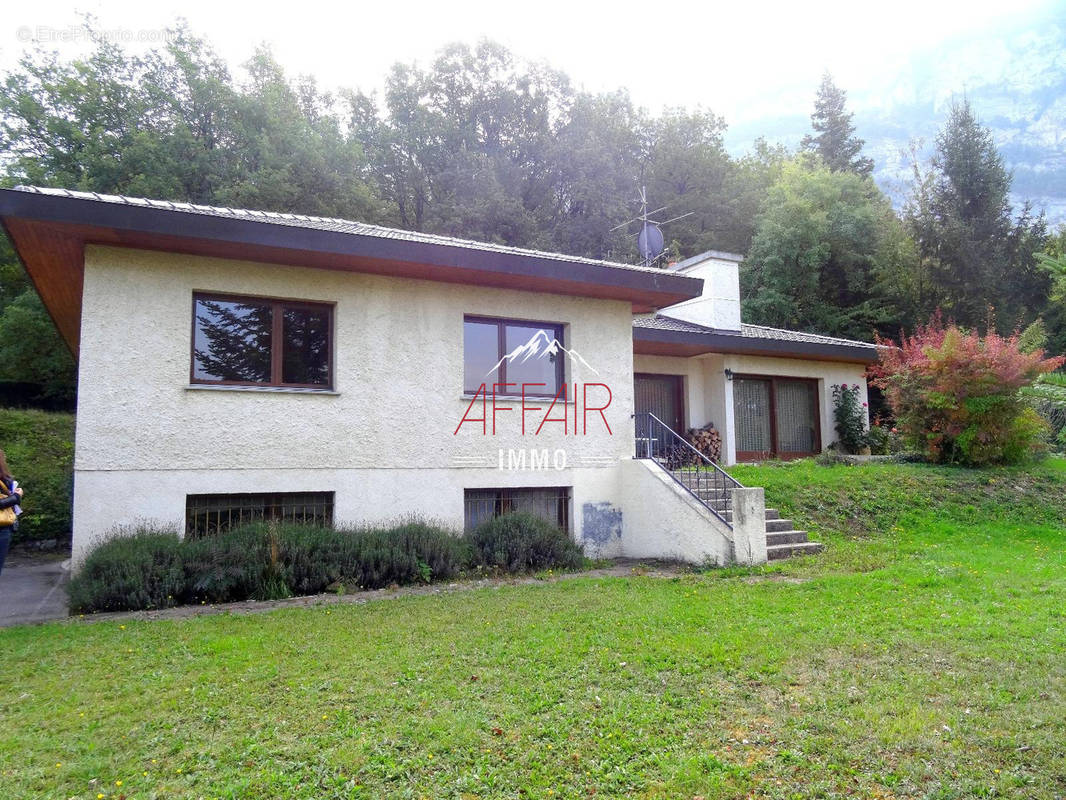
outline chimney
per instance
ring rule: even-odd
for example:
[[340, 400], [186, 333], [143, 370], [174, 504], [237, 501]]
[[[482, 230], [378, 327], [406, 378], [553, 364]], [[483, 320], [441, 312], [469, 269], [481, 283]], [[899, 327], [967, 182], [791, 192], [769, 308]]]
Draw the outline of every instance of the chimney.
[[658, 314], [718, 330], [739, 332], [741, 324], [739, 278], [739, 264], [743, 259], [742, 255], [716, 251], [708, 251], [674, 265], [670, 269], [684, 275], [704, 279], [702, 296], [660, 310]]

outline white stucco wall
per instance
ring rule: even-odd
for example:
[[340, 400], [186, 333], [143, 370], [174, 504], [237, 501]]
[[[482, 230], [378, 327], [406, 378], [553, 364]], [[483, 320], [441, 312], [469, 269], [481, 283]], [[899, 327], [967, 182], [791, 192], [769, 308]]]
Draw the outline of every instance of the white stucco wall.
[[741, 330], [741, 311], [739, 273], [739, 261], [710, 254], [705, 260], [679, 271], [686, 275], [704, 280], [702, 296], [662, 309], [661, 314], [716, 329], [737, 331]]
[[650, 460], [631, 460], [622, 463], [623, 511], [627, 521], [626, 555], [637, 558], [666, 558], [694, 563], [724, 565], [731, 563], [733, 557], [731, 539], [732, 535], [728, 528], [671, 477], [667, 472]]
[[[681, 488], [633, 461], [633, 371], [684, 375], [688, 426], [718, 425], [732, 449], [732, 395], [722, 371], [818, 377], [823, 406], [822, 431], [832, 430], [828, 392], [833, 382], [864, 382], [860, 365], [713, 355], [687, 359], [632, 355], [631, 306], [625, 302], [582, 298], [98, 246], [86, 247], [75, 462], [74, 559], [79, 562], [92, 544], [118, 527], [149, 521], [183, 527], [186, 494], [303, 491], [333, 491], [338, 523], [381, 522], [416, 513], [458, 529], [464, 524], [463, 489], [531, 486], [572, 488], [571, 529], [590, 555], [724, 560], [720, 538]], [[194, 388], [189, 385], [192, 296], [197, 291], [327, 302], [335, 305], [334, 392], [324, 393]], [[520, 402], [501, 400], [497, 435], [483, 435], [479, 424], [456, 427], [471, 402], [463, 397], [463, 315], [476, 315], [565, 324], [567, 341], [597, 372], [585, 375], [568, 366], [567, 381], [606, 383], [611, 392], [607, 433], [597, 415], [589, 416], [587, 432], [549, 424], [541, 435], [522, 434]], [[563, 470], [499, 470], [501, 448], [566, 454]], [[530, 402], [529, 423], [538, 422], [547, 403]]]
[[[74, 555], [80, 559], [89, 543], [117, 526], [145, 519], [182, 525], [186, 494], [261, 491], [335, 491], [337, 522], [377, 521], [415, 512], [460, 528], [463, 518], [463, 488], [537, 485], [573, 487], [573, 529], [580, 540], [587, 526], [604, 553], [621, 545], [602, 534], [622, 491], [617, 465], [633, 452], [631, 307], [625, 302], [581, 298], [97, 246], [86, 247], [75, 464]], [[189, 388], [192, 292], [209, 291], [335, 303], [335, 394]], [[540, 436], [520, 434], [520, 403], [504, 400], [497, 436], [484, 436], [479, 425], [465, 424], [456, 436], [455, 430], [469, 403], [463, 396], [463, 314], [565, 323], [567, 340], [599, 373], [582, 375], [568, 369], [567, 380], [607, 383], [613, 396], [606, 415], [613, 434], [608, 435], [597, 415], [589, 417], [588, 435], [563, 434], [560, 424], [547, 425]], [[567, 469], [530, 472], [496, 469], [500, 447], [566, 451]], [[541, 410], [526, 419], [539, 422]]]

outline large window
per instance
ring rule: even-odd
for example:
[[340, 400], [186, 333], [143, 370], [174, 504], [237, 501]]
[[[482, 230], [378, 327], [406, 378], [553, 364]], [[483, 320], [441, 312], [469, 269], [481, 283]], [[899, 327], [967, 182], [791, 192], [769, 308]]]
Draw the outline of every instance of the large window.
[[217, 534], [247, 523], [270, 521], [331, 525], [333, 520], [334, 492], [289, 492], [282, 493], [207, 494], [186, 495], [186, 535], [192, 538]]
[[502, 488], [468, 489], [464, 490], [465, 530], [472, 530], [483, 522], [503, 514], [520, 511], [530, 513], [548, 521], [565, 531], [569, 530], [571, 487], [548, 487], [544, 488]]
[[465, 317], [464, 322], [464, 393], [474, 394], [483, 383], [490, 393], [494, 384], [509, 384], [505, 389], [501, 387], [498, 394], [523, 394], [522, 384], [531, 384], [524, 393], [528, 396], [555, 397], [564, 383], [564, 354], [558, 349], [563, 343], [563, 326], [559, 324], [472, 317]]
[[769, 458], [793, 458], [815, 454], [820, 450], [820, 425], [816, 381], [811, 379], [751, 376], [737, 376], [733, 380], [734, 414], [736, 437], [736, 456], [738, 460], [759, 460]]
[[194, 298], [191, 379], [193, 383], [332, 389], [332, 345], [333, 309], [331, 305], [284, 300], [196, 294]]

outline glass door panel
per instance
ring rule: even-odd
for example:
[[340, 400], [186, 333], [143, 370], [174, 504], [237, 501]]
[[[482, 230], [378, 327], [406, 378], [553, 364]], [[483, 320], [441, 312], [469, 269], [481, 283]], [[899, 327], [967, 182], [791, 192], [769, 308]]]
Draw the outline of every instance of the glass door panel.
[[815, 384], [807, 380], [795, 380], [779, 379], [774, 382], [775, 416], [777, 435], [777, 453], [782, 455], [791, 454], [807, 454], [815, 452], [817, 447]]
[[769, 380], [736, 378], [733, 382], [734, 416], [737, 443], [736, 448], [738, 455], [768, 453], [772, 450], [772, 435], [770, 391], [770, 384]]

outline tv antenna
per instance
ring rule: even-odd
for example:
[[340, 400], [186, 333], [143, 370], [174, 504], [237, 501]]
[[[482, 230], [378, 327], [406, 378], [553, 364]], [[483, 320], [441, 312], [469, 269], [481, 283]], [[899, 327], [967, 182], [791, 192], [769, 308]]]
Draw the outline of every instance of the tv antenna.
[[665, 240], [661, 228], [667, 224], [691, 216], [694, 212], [688, 212], [663, 221], [657, 221], [651, 217], [669, 208], [664, 206], [649, 212], [648, 208], [646, 187], [642, 186], [640, 190], [640, 197], [641, 211], [638, 216], [611, 229], [611, 233], [635, 223], [639, 223], [639, 229], [637, 233], [637, 247], [642, 259], [643, 266], [649, 267], [660, 257], [664, 250]]

